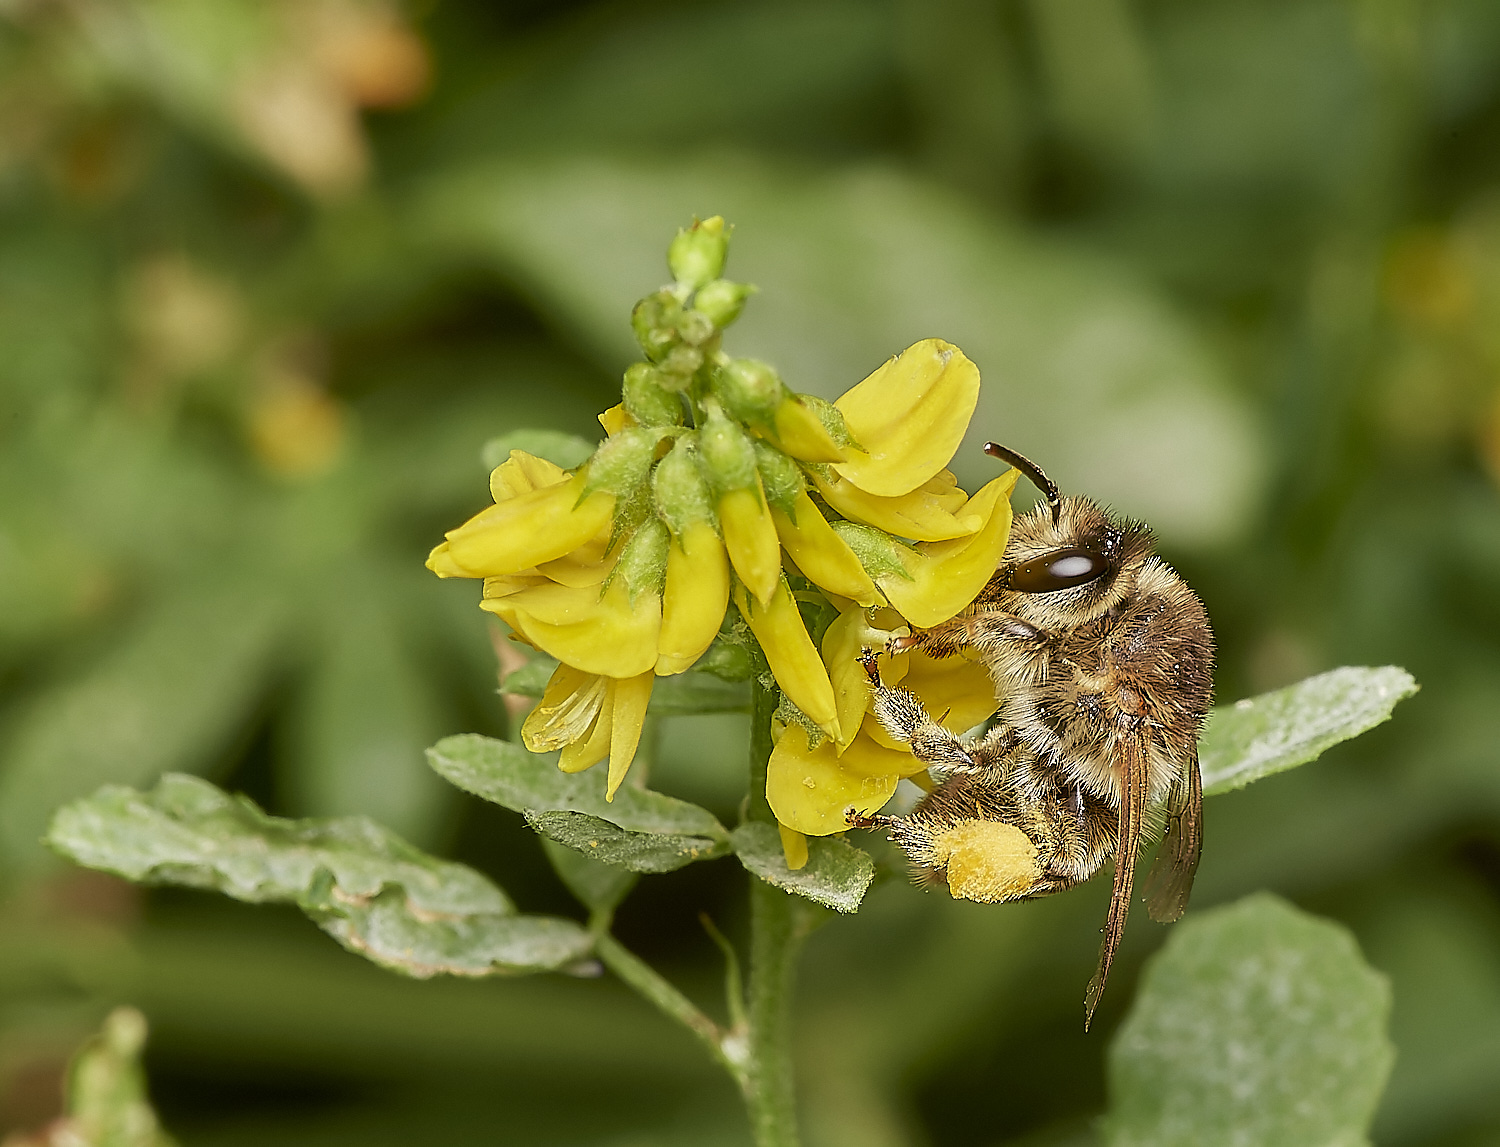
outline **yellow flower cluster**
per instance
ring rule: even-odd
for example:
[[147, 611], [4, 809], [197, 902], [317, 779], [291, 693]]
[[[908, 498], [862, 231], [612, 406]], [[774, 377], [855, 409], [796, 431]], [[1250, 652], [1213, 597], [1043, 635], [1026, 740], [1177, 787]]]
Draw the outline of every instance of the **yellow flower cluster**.
[[[786, 702], [776, 725], [766, 793], [794, 868], [806, 860], [805, 836], [842, 831], [849, 807], [872, 812], [924, 765], [871, 720], [868, 683], [857, 656], [904, 625], [932, 626], [965, 608], [995, 570], [1008, 536], [1014, 470], [968, 496], [947, 469], [978, 401], [979, 371], [957, 348], [934, 338], [916, 343], [831, 404], [787, 390], [769, 366], [724, 355], [718, 332], [736, 317], [751, 289], [719, 279], [728, 231], [716, 218], [681, 233], [668, 258], [677, 282], [636, 307], [635, 332], [649, 360], [626, 371], [622, 404], [600, 415], [608, 436], [587, 463], [572, 472], [517, 450], [490, 477], [494, 504], [448, 534], [427, 562], [437, 575], [484, 578], [483, 607], [503, 619], [516, 635], [561, 662], [521, 733], [532, 751], [560, 750], [560, 768], [577, 772], [609, 757], [608, 793], [612, 797], [633, 761], [655, 677], [689, 670], [718, 636], [731, 600], [754, 635]], [[912, 689], [952, 727], [971, 727], [995, 711], [994, 690], [983, 667], [960, 657], [940, 662], [913, 651], [890, 659], [882, 673]], [[837, 617], [815, 643], [798, 602], [810, 592], [836, 607]]]

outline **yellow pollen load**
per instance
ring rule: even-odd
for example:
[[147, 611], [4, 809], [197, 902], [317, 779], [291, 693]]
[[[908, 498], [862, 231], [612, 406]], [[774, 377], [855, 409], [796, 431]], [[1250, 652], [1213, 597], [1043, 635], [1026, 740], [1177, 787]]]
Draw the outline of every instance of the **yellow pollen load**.
[[994, 903], [1022, 896], [1033, 887], [1040, 876], [1037, 848], [1020, 829], [1000, 822], [974, 819], [965, 821], [935, 836], [932, 845], [933, 860], [945, 868], [952, 897], [987, 903]]

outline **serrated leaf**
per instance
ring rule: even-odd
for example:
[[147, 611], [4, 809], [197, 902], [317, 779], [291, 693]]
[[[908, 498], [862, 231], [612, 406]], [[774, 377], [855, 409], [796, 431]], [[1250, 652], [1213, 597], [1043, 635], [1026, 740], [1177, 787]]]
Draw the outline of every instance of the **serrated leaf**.
[[1136, 1003], [1109, 1050], [1110, 1111], [1105, 1128], [1110, 1147], [1198, 1147], [1203, 1144], [1234, 1144], [1238, 1147], [1354, 1147], [1363, 1143], [1395, 1054], [1386, 1032], [1390, 1003], [1389, 983], [1365, 962], [1351, 934], [1339, 925], [1310, 916], [1268, 894], [1259, 894], [1181, 923], [1145, 970]]
[[575, 435], [547, 429], [522, 429], [498, 436], [487, 441], [482, 448], [481, 457], [485, 468], [493, 469], [506, 461], [512, 450], [519, 450], [545, 459], [565, 469], [571, 469], [581, 464], [591, 456], [595, 448], [595, 444]]
[[612, 803], [604, 800], [605, 770], [597, 768], [569, 775], [558, 770], [551, 755], [536, 755], [515, 744], [470, 733], [448, 737], [428, 750], [428, 761], [437, 772], [459, 788], [519, 812], [579, 811], [609, 822], [630, 832], [704, 837], [715, 840], [726, 839], [727, 831], [711, 813], [696, 805], [659, 793], [626, 785], [618, 790]]
[[774, 825], [761, 822], [746, 822], [732, 831], [731, 838], [734, 849], [746, 869], [766, 882], [842, 913], [855, 912], [874, 877], [874, 865], [868, 854], [844, 841], [833, 838], [808, 838], [809, 858], [805, 868], [794, 871], [787, 867], [778, 830]]
[[625, 868], [595, 860], [573, 849], [544, 837], [541, 842], [545, 854], [554, 871], [573, 895], [586, 907], [593, 911], [612, 911], [624, 900], [639, 879], [639, 874]]
[[295, 902], [343, 945], [384, 966], [422, 979], [440, 972], [469, 976], [556, 968], [576, 961], [590, 948], [587, 933], [572, 921], [517, 916], [509, 898], [485, 876], [463, 865], [429, 857], [370, 819], [291, 820], [268, 816], [246, 798], [230, 796], [202, 779], [169, 773], [148, 793], [113, 784], [57, 811], [47, 838], [53, 848], [78, 863], [138, 881], [215, 889], [246, 902]]
[[1352, 738], [1388, 720], [1396, 703], [1418, 692], [1419, 686], [1405, 670], [1390, 666], [1378, 668], [1343, 667], [1305, 680], [1295, 685], [1212, 710], [1200, 743], [1199, 754], [1205, 796], [1231, 791], [1262, 778], [1314, 760], [1331, 746]]
[[696, 861], [714, 858], [729, 852], [728, 838], [679, 834], [632, 832], [601, 818], [578, 812], [525, 810], [525, 818], [531, 828], [545, 838], [573, 849], [593, 859], [639, 872], [659, 873], [678, 869]]

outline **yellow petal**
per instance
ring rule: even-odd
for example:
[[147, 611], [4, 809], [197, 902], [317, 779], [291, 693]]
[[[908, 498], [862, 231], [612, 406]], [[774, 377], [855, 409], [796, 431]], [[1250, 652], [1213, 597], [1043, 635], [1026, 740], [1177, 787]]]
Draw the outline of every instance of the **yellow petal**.
[[[867, 672], [858, 659], [864, 647], [880, 648], [888, 635], [872, 628], [863, 609], [843, 610], [824, 633], [820, 650], [834, 693], [841, 745], [847, 744], [858, 732], [870, 703], [870, 690]], [[896, 685], [904, 677], [909, 656], [903, 653], [894, 658], [881, 657], [882, 680], [888, 685]]]
[[506, 461], [492, 471], [489, 482], [492, 498], [497, 504], [526, 493], [565, 482], [569, 476], [562, 468], [547, 460], [519, 450], [513, 450]]
[[833, 440], [816, 413], [794, 396], [790, 396], [779, 404], [774, 414], [774, 443], [786, 454], [801, 461], [819, 463], [840, 462], [849, 457], [851, 452], [839, 447]]
[[655, 672], [660, 676], [684, 672], [701, 657], [716, 636], [723, 621], [729, 598], [729, 565], [724, 545], [707, 521], [690, 524], [679, 538], [674, 539], [669, 549], [662, 603], [662, 621]]
[[578, 501], [586, 480], [579, 474], [561, 484], [524, 493], [488, 508], [448, 534], [448, 559], [467, 576], [481, 577], [511, 573], [561, 557], [593, 538], [611, 520], [615, 497], [599, 490]]
[[960, 444], [976, 406], [980, 382], [978, 369], [957, 347], [938, 339], [927, 339], [913, 345], [835, 401], [853, 436], [863, 449], [833, 468], [844, 478], [870, 494], [895, 498], [916, 489], [946, 466]]
[[964, 509], [983, 516], [983, 526], [970, 537], [923, 544], [905, 557], [909, 579], [891, 573], [876, 580], [893, 606], [912, 624], [926, 629], [954, 616], [971, 603], [995, 571], [1006, 545], [1012, 516], [1009, 498], [1020, 474], [1013, 469], [985, 486], [968, 502]]
[[899, 778], [894, 774], [884, 777], [860, 777], [842, 769], [832, 742], [824, 742], [815, 750], [809, 749], [806, 729], [796, 724], [788, 726], [773, 750], [768, 764], [766, 796], [776, 819], [786, 827], [811, 836], [825, 836], [847, 829], [846, 813], [850, 808], [867, 815], [884, 805], [894, 791]]
[[470, 573], [454, 561], [449, 551], [449, 543], [445, 541], [437, 546], [431, 551], [425, 564], [427, 568], [441, 578], [462, 577], [471, 577]]
[[879, 726], [873, 717], [865, 722], [865, 726], [838, 757], [839, 768], [854, 777], [883, 777], [891, 775], [905, 777], [923, 772], [929, 767], [927, 762], [915, 757], [907, 746], [888, 747], [871, 736], [870, 730]]
[[732, 490], [722, 496], [718, 506], [725, 547], [735, 571], [758, 601], [766, 604], [776, 590], [780, 577], [780, 543], [766, 503], [757, 484], [754, 488]]
[[590, 729], [586, 738], [563, 747], [559, 756], [558, 767], [564, 773], [575, 773], [583, 771], [595, 765], [610, 753], [612, 724], [611, 716], [613, 704], [614, 679], [600, 678], [609, 683], [605, 704]]
[[482, 601], [482, 607], [499, 615], [535, 645], [555, 657], [586, 672], [616, 677], [633, 677], [655, 666], [661, 611], [660, 594], [640, 593], [632, 606], [624, 578], [617, 578], [601, 596], [596, 586], [572, 587], [549, 583], [524, 590], [500, 599]]
[[845, 518], [870, 525], [894, 535], [921, 541], [937, 541], [970, 535], [981, 527], [984, 519], [970, 511], [962, 490], [953, 485], [951, 472], [942, 471], [917, 489], [898, 497], [883, 497], [868, 493], [836, 473], [832, 478], [813, 472], [813, 481], [827, 502]]
[[874, 583], [851, 549], [831, 528], [807, 493], [803, 490], [794, 502], [795, 520], [780, 508], [772, 507], [771, 516], [781, 543], [803, 574], [828, 592], [845, 597], [867, 606], [883, 601]]
[[624, 404], [620, 403], [600, 413], [597, 418], [607, 435], [612, 436], [618, 434], [623, 430], [637, 425], [636, 420], [626, 412]]
[[787, 865], [790, 870], [797, 871], [805, 867], [808, 861], [808, 847], [806, 835], [778, 824], [779, 833]]
[[615, 681], [610, 735], [608, 779], [606, 799], [611, 801], [633, 762], [640, 739], [655, 676], [654, 672], [649, 669], [636, 676]]
[[595, 724], [606, 699], [608, 679], [585, 673], [567, 664], [560, 664], [550, 678], [541, 700], [527, 717], [521, 728], [522, 743], [533, 752], [546, 752], [582, 741]]
[[808, 633], [786, 582], [782, 578], [768, 604], [762, 607], [739, 587], [736, 593], [736, 603], [759, 643], [780, 688], [803, 713], [832, 737], [838, 738], [839, 728], [833, 689], [822, 660]]

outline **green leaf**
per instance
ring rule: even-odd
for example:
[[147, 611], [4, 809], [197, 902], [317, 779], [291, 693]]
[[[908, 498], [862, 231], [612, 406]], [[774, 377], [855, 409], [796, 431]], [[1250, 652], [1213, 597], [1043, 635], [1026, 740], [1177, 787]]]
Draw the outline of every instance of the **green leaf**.
[[809, 860], [804, 868], [794, 871], [787, 867], [778, 830], [774, 825], [761, 822], [748, 822], [737, 827], [731, 834], [733, 846], [745, 868], [766, 882], [845, 914], [856, 911], [874, 876], [874, 865], [868, 854], [844, 841], [832, 838], [808, 838]]
[[498, 436], [487, 441], [482, 448], [481, 457], [485, 468], [491, 470], [506, 461], [513, 450], [519, 450], [545, 459], [565, 469], [571, 469], [580, 465], [592, 455], [596, 444], [574, 435], [548, 429], [522, 429]]
[[729, 852], [729, 840], [724, 837], [629, 831], [601, 818], [578, 812], [526, 810], [525, 817], [529, 826], [540, 835], [597, 860], [638, 872], [663, 872], [672, 871], [699, 860], [711, 859]]
[[1199, 753], [1205, 796], [1232, 791], [1264, 777], [1310, 762], [1334, 745], [1354, 737], [1388, 720], [1396, 703], [1416, 693], [1419, 687], [1407, 671], [1390, 666], [1380, 668], [1342, 667], [1279, 690], [1213, 709], [1200, 742]]
[[608, 912], [616, 908], [630, 892], [639, 879], [638, 874], [628, 869], [593, 859], [571, 848], [544, 837], [541, 842], [546, 856], [554, 871], [573, 895], [590, 910]]
[[656, 792], [625, 785], [618, 790], [612, 803], [604, 799], [606, 776], [599, 767], [576, 774], [561, 773], [550, 756], [534, 755], [518, 745], [473, 734], [447, 737], [427, 751], [429, 763], [442, 776], [461, 789], [522, 813], [566, 811], [589, 814], [630, 832], [699, 837], [720, 841], [728, 838], [726, 830], [712, 814], [699, 806]]
[[295, 821], [268, 816], [245, 797], [232, 797], [201, 779], [169, 773], [148, 793], [113, 785], [57, 811], [47, 842], [75, 862], [139, 881], [215, 889], [244, 902], [294, 902], [346, 947], [384, 966], [421, 979], [442, 972], [469, 976], [554, 969], [575, 962], [589, 951], [588, 933], [570, 920], [518, 916], [507, 896], [483, 875], [466, 866], [430, 857], [366, 817]]
[[1363, 1142], [1395, 1055], [1386, 1031], [1391, 996], [1386, 979], [1367, 965], [1347, 929], [1311, 916], [1268, 894], [1259, 894], [1181, 923], [1147, 967], [1136, 1003], [1109, 1050], [1110, 1105], [1105, 1138], [1112, 1147], [1185, 1147], [1231, 1143], [1245, 1147], [1353, 1147]]
[[83, 1147], [173, 1147], [174, 1140], [162, 1131], [147, 1094], [145, 1075], [139, 1061], [147, 1035], [146, 1019], [135, 1008], [117, 1007], [107, 1017], [100, 1032], [81, 1047], [69, 1068], [65, 1117], [46, 1131], [47, 1139], [21, 1142], [54, 1145], [77, 1144]]
[[506, 674], [502, 680], [501, 689], [502, 694], [535, 698], [540, 698], [544, 695], [546, 686], [558, 663], [554, 658], [543, 655], [533, 657], [524, 665]]

